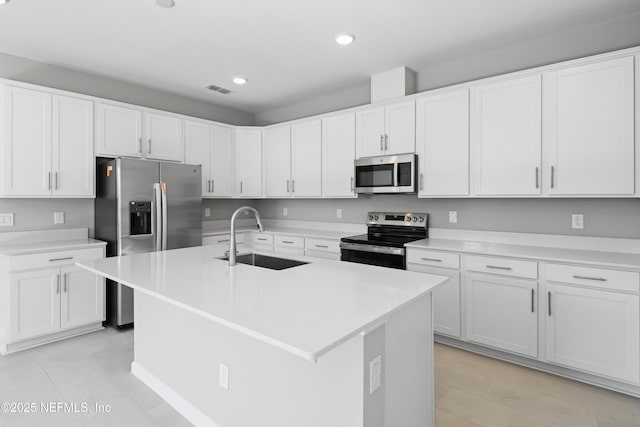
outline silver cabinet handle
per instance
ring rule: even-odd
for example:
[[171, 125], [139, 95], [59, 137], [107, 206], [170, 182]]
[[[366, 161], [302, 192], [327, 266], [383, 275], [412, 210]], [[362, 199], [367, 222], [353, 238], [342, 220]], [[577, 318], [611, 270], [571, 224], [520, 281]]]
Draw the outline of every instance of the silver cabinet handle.
[[538, 189], [539, 189], [539, 167], [536, 167], [535, 170], [535, 188]]
[[292, 193], [295, 193], [295, 180], [293, 180], [292, 179], [291, 184]]
[[554, 166], [551, 166], [550, 171], [550, 188], [554, 189], [554, 180], [555, 170]]
[[211, 182], [211, 192], [214, 193], [215, 193], [215, 180], [212, 179]]
[[240, 181], [240, 192], [242, 195], [243, 191], [243, 181]]
[[535, 308], [534, 304], [535, 296], [535, 290], [533, 289], [531, 289], [531, 312], [534, 313]]
[[282, 241], [282, 243], [287, 244], [294, 244], [294, 242], [292, 241]]
[[328, 249], [328, 245], [320, 245], [316, 244], [315, 247], [319, 248], [323, 248]]
[[421, 260], [431, 262], [442, 262], [442, 259], [428, 258], [423, 257], [422, 259], [421, 257]]
[[148, 141], [148, 154], [151, 154], [152, 152], [151, 143], [152, 145], [152, 141], [150, 138]]
[[58, 274], [56, 280], [57, 284], [56, 285], [56, 294], [59, 294], [60, 292], [60, 274]]
[[605, 282], [608, 280], [606, 278], [598, 277], [593, 277], [577, 275], [573, 275], [573, 278], [578, 279], [584, 280], [588, 280]]
[[422, 173], [420, 173], [420, 185], [419, 183], [420, 190], [423, 190], [423, 182], [424, 174]]
[[66, 293], [68, 289], [68, 274], [66, 273], [64, 273], [63, 277], [64, 285], [63, 292]]
[[351, 192], [355, 191], [354, 190], [354, 178], [352, 177], [351, 176], [350, 181], [351, 185], [350, 183]]
[[385, 141], [384, 145], [384, 149], [387, 150], [388, 150], [388, 136], [386, 133], [384, 136], [384, 141]]
[[552, 292], [548, 291], [548, 316], [551, 316], [552, 313], [551, 308], [551, 293]]
[[222, 239], [217, 241], [219, 243], [229, 242], [231, 240], [229, 239]]
[[51, 172], [48, 172], [48, 189], [51, 190]]
[[142, 140], [141, 136], [138, 140], [138, 152], [141, 153], [142, 153]]
[[209, 192], [212, 192], [212, 182], [213, 181], [209, 180]]
[[57, 258], [49, 259], [49, 262], [63, 261], [66, 260], [71, 260], [74, 258], [71, 256], [69, 257]]
[[286, 192], [289, 193], [290, 193], [290, 180], [287, 180], [286, 185]]
[[510, 267], [498, 266], [490, 265], [486, 265], [486, 268], [492, 269], [496, 269], [509, 271], [513, 269]]
[[258, 237], [257, 239], [256, 237], [256, 240], [263, 241], [267, 241], [267, 238], [262, 238]]
[[380, 150], [382, 151], [384, 150], [383, 145], [384, 136], [381, 133], [380, 138]]
[[57, 190], [58, 188], [58, 172], [54, 172], [54, 190]]

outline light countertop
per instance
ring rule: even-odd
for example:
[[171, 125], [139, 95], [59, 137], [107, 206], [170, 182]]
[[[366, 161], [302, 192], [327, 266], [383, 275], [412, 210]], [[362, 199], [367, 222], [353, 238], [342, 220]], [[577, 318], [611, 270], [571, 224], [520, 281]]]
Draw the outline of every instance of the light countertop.
[[[343, 237], [359, 234], [355, 232], [328, 230], [287, 227], [277, 226], [264, 226], [264, 233], [274, 233], [315, 238], [339, 239]], [[212, 227], [203, 229], [203, 237], [228, 234], [230, 231], [229, 227], [221, 228], [223, 227]], [[247, 226], [237, 227], [236, 231], [241, 232], [258, 231], [255, 225], [253, 226]]]
[[404, 246], [410, 248], [448, 251], [480, 255], [522, 258], [544, 261], [574, 263], [588, 264], [608, 267], [640, 270], [640, 254], [632, 253], [614, 252], [546, 247], [510, 244], [481, 242], [460, 240], [436, 239], [430, 238], [409, 243]]
[[102, 241], [89, 238], [82, 238], [80, 239], [56, 240], [49, 241], [16, 242], [8, 242], [0, 244], [0, 255], [8, 255], [12, 256], [43, 252], [49, 252], [78, 249], [86, 249], [94, 247], [101, 247], [106, 245], [107, 243]]
[[383, 324], [388, 316], [411, 302], [424, 296], [446, 281], [446, 277], [359, 264], [286, 255], [287, 258], [306, 260], [310, 264], [279, 271], [239, 264], [231, 269], [226, 261], [217, 259], [227, 249], [227, 245], [213, 245], [79, 262], [79, 266], [194, 313], [312, 361], [356, 335]]

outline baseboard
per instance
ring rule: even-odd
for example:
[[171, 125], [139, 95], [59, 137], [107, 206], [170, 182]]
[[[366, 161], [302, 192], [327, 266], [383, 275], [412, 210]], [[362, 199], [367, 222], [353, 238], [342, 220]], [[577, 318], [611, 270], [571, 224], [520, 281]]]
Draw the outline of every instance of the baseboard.
[[82, 326], [69, 330], [59, 332], [52, 334], [16, 342], [12, 343], [7, 343], [2, 341], [5, 345], [0, 348], [0, 354], [3, 355], [25, 350], [58, 341], [82, 335], [104, 329], [102, 321]]
[[161, 397], [190, 422], [196, 426], [201, 427], [221, 427], [210, 418], [175, 391], [156, 376], [134, 360], [131, 365], [131, 370], [132, 374], [145, 384]]

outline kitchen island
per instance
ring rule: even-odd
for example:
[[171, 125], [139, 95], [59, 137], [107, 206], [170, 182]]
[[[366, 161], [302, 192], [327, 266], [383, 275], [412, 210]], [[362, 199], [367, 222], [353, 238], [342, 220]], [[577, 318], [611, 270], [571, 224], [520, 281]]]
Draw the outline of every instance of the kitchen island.
[[294, 257], [310, 263], [279, 271], [243, 264], [232, 267], [220, 258], [227, 246], [206, 246], [80, 262], [79, 266], [133, 288], [135, 292], [135, 347], [132, 372], [196, 425], [228, 427], [252, 426], [419, 427], [433, 426], [433, 338], [431, 291], [446, 281], [446, 277], [312, 258]]

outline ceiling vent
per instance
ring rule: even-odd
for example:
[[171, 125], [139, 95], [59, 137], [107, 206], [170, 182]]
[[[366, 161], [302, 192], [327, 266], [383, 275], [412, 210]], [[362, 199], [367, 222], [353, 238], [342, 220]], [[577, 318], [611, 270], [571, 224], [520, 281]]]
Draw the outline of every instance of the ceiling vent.
[[206, 88], [212, 91], [220, 93], [225, 95], [231, 93], [231, 90], [219, 86], [213, 85], [210, 85], [206, 86]]

